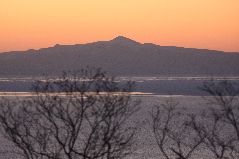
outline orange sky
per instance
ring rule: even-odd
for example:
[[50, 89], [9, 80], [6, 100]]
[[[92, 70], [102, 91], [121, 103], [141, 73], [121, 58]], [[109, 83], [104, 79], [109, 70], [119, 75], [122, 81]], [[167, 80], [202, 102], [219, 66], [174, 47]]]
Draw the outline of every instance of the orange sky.
[[0, 52], [14, 50], [24, 50], [32, 48], [39, 48], [52, 46], [57, 43], [62, 44], [70, 44], [83, 43], [101, 40], [110, 40], [116, 36], [121, 35], [134, 39], [140, 42], [150, 42], [162, 45], [169, 45], [199, 48], [204, 48], [229, 51], [239, 51], [239, 0], [37, 0], [0, 0]]

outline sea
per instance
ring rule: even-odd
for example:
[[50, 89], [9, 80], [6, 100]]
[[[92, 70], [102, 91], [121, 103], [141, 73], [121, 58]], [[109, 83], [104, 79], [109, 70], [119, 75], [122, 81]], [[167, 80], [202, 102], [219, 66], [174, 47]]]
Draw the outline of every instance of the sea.
[[[161, 157], [160, 151], [155, 140], [150, 124], [148, 122], [150, 119], [150, 111], [154, 108], [152, 107], [158, 106], [164, 103], [168, 100], [173, 100], [179, 103], [179, 107], [184, 109], [191, 113], [198, 113], [202, 111], [208, 107], [205, 97], [211, 98], [207, 93], [202, 91], [201, 88], [205, 82], [209, 82], [213, 80], [214, 82], [218, 82], [226, 80], [236, 83], [239, 82], [239, 77], [171, 77], [120, 77], [116, 79], [118, 82], [122, 82], [130, 80], [135, 81], [136, 87], [135, 91], [132, 93], [132, 97], [136, 99], [141, 101], [140, 106], [140, 110], [132, 116], [132, 121], [139, 123], [139, 131], [136, 136], [135, 149], [134, 153], [126, 158], [133, 159], [157, 159]], [[12, 98], [17, 97], [22, 97], [20, 98], [28, 97], [33, 95], [32, 91], [31, 86], [35, 81], [41, 79], [41, 77], [36, 78], [28, 77], [17, 77], [13, 78], [0, 78], [0, 96]], [[0, 159], [8, 159], [6, 158], [22, 159], [22, 156], [16, 153], [18, 151], [15, 146], [6, 139], [0, 134]], [[205, 149], [195, 152], [195, 159], [208, 159], [212, 158], [211, 154]]]

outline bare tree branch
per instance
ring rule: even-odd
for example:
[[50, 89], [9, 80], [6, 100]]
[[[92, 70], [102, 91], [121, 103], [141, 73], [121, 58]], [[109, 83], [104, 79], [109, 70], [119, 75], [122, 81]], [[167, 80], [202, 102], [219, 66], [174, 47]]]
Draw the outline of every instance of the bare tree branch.
[[129, 92], [131, 92], [134, 84], [130, 82], [124, 84], [115, 82], [114, 77], [109, 77], [99, 69], [83, 69], [77, 72], [64, 72], [62, 77], [58, 78], [45, 78], [36, 82], [33, 87], [34, 93], [32, 97], [21, 99], [20, 100], [2, 99], [0, 103], [0, 123], [4, 136], [18, 147], [26, 159], [59, 159], [64, 158], [73, 159], [77, 158], [88, 159], [116, 159], [123, 158], [132, 153], [132, 145], [134, 142], [134, 137], [136, 132], [136, 128], [132, 122], [130, 124], [130, 118], [138, 109], [138, 102], [131, 98]]

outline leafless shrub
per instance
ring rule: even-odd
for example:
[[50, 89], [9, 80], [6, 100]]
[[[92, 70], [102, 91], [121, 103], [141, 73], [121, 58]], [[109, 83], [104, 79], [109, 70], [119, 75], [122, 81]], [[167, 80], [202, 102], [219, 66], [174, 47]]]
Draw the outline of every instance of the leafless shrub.
[[186, 114], [182, 114], [184, 110], [178, 107], [178, 103], [170, 99], [165, 102], [165, 103], [155, 107], [150, 114], [151, 114], [152, 121], [151, 125], [155, 139], [157, 143], [157, 145], [163, 157], [167, 159], [177, 158], [178, 159], [187, 159], [191, 158], [193, 154], [197, 149], [203, 141], [203, 138], [198, 137], [195, 131], [188, 126], [188, 118]]
[[159, 149], [163, 157], [167, 159], [176, 158], [180, 159], [199, 158], [195, 155], [199, 152], [207, 153], [206, 158], [225, 159], [234, 159], [239, 158], [239, 84], [226, 81], [211, 81], [206, 83], [205, 82], [201, 89], [211, 95], [203, 98], [207, 101], [207, 104], [201, 113], [197, 114], [186, 111], [188, 110], [179, 109], [178, 104], [171, 99], [163, 104], [155, 107], [151, 113], [151, 127]]
[[108, 76], [99, 69], [83, 69], [76, 72], [65, 72], [61, 78], [45, 78], [36, 82], [33, 88], [34, 91], [31, 97], [16, 100], [12, 100], [7, 98], [1, 99], [0, 106], [0, 123], [3, 135], [17, 147], [25, 158], [30, 159], [61, 159], [65, 158], [72, 159], [78, 158], [87, 159], [114, 159], [123, 158], [132, 153], [132, 145], [134, 142], [134, 137], [136, 132], [136, 128], [130, 120], [131, 115], [137, 111], [138, 107], [138, 102], [132, 99], [129, 93], [133, 88], [133, 83], [129, 82], [122, 84], [115, 82], [114, 78]]
[[204, 83], [201, 89], [209, 94], [211, 96], [204, 98], [207, 100], [208, 108], [202, 113], [201, 117], [201, 121], [192, 120], [192, 123], [199, 125], [201, 125], [200, 129], [195, 129], [198, 133], [202, 134], [203, 133], [206, 137], [204, 141], [204, 144], [207, 149], [211, 151], [215, 159], [230, 159], [239, 158], [239, 115], [239, 87], [238, 83], [235, 83], [227, 81], [212, 81]]

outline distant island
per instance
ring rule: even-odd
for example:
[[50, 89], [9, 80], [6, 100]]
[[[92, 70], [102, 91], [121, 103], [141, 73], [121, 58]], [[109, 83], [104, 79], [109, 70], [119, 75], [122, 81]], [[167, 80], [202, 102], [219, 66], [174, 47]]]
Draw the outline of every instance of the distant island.
[[31, 49], [27, 51], [15, 51], [0, 54], [0, 77], [17, 76], [38, 76], [44, 73], [52, 75], [56, 75], [65, 70], [76, 70], [87, 66], [94, 67], [99, 67], [117, 76], [239, 76], [239, 53], [232, 53], [203, 49], [186, 48], [170, 46], [161, 46], [150, 43], [140, 43], [122, 36], [119, 36], [109, 41], [102, 41], [85, 44], [67, 45], [60, 45], [58, 44], [52, 47], [35, 50]]

